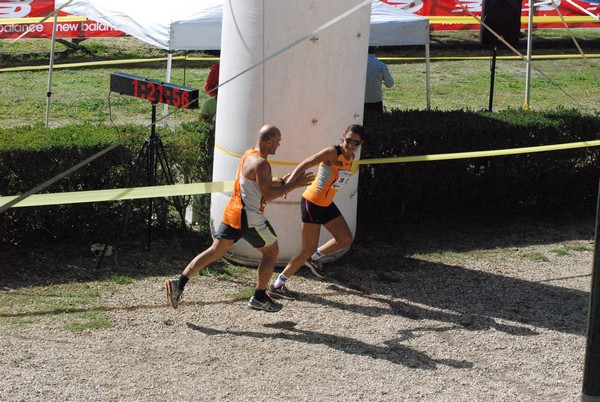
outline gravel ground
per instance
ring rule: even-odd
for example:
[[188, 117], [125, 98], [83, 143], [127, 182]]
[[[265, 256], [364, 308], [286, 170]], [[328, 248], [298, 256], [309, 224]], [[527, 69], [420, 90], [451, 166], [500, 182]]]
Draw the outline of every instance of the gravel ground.
[[[50, 313], [31, 317], [31, 324], [0, 326], [0, 400], [47, 401], [156, 401], [241, 400], [322, 401], [474, 400], [579, 401], [581, 394], [590, 284], [593, 261], [593, 218], [566, 223], [540, 222], [406, 225], [394, 239], [358, 239], [347, 255], [327, 266], [329, 279], [319, 281], [306, 270], [294, 278], [291, 287], [303, 294], [300, 301], [286, 301], [281, 313], [253, 312], [234, 294], [252, 285], [254, 270], [249, 268], [232, 277], [205, 275], [194, 278], [186, 290], [182, 305], [176, 310], [166, 307], [163, 279], [181, 271], [189, 256], [173, 256], [176, 247], [158, 244], [150, 253], [133, 249], [121, 255], [118, 270], [137, 277], [133, 283], [102, 294], [101, 300], [112, 327], [76, 332], [65, 330], [63, 320]], [[15, 292], [58, 281], [58, 274], [30, 269], [35, 262], [69, 277], [94, 262], [84, 253], [63, 256], [64, 262], [50, 252], [21, 250], [18, 254], [0, 255], [4, 262], [2, 292]], [[0, 318], [11, 317], [10, 306], [0, 306]], [[16, 272], [13, 280], [7, 280], [6, 271]], [[106, 275], [118, 269], [106, 264]]]

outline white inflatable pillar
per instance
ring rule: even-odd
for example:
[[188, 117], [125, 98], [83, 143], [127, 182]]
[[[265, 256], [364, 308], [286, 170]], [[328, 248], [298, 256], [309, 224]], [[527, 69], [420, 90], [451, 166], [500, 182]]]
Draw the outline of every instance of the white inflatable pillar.
[[[269, 157], [275, 178], [293, 170], [296, 164], [325, 147], [338, 144], [344, 131], [349, 125], [362, 123], [371, 5], [363, 0], [298, 0], [292, 1], [270, 0], [231, 0], [224, 2], [220, 70], [220, 87], [217, 113], [213, 181], [234, 180], [241, 153], [255, 145], [259, 129], [265, 124], [273, 124], [282, 131], [282, 142], [276, 154]], [[278, 235], [280, 252], [277, 264], [284, 265], [301, 247], [300, 197], [303, 190], [297, 189], [284, 197], [267, 204], [265, 214]], [[356, 229], [356, 216], [358, 175], [354, 175], [350, 184], [337, 194], [335, 201], [354, 234]], [[253, 265], [260, 261], [260, 254], [245, 241], [241, 240], [231, 248], [228, 258], [239, 263]], [[211, 201], [211, 222], [213, 231], [219, 224], [230, 193], [213, 193]], [[320, 244], [332, 237], [323, 227]]]

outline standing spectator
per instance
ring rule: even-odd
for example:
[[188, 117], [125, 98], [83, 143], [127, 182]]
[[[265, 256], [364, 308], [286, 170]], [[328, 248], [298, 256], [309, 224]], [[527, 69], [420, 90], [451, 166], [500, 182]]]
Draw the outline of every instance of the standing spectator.
[[375, 47], [369, 47], [368, 62], [367, 66], [364, 111], [365, 118], [370, 114], [383, 113], [383, 99], [382, 84], [389, 88], [391, 88], [394, 84], [394, 80], [389, 71], [387, 65], [374, 56]]
[[209, 97], [203, 101], [200, 110], [200, 119], [204, 121], [208, 121], [213, 122], [216, 120], [217, 102], [217, 89], [214, 90], [215, 96], [213, 97]]
[[207, 94], [212, 97], [215, 97], [217, 94], [216, 90], [217, 90], [219, 83], [219, 63], [214, 63], [210, 68], [207, 77], [206, 81], [204, 85], [204, 89]]
[[216, 118], [217, 102], [217, 97], [219, 82], [219, 63], [216, 63], [211, 66], [206, 79], [204, 86], [204, 90], [210, 97], [202, 102], [200, 110], [200, 119], [206, 121], [210, 121], [214, 122]]

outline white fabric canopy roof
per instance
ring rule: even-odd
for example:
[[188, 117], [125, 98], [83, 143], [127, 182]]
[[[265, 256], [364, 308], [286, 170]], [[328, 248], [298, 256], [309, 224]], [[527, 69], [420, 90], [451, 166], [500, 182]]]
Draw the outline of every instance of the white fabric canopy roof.
[[[219, 50], [221, 46], [221, 31], [224, 0], [55, 0], [55, 8], [76, 16], [82, 16], [95, 21], [103, 23], [145, 42], [169, 51], [166, 82], [170, 82], [171, 64], [171, 52], [183, 50]], [[427, 107], [430, 108], [429, 19], [417, 16], [377, 0], [373, 0], [371, 8], [370, 33], [369, 46], [378, 46], [425, 45], [426, 59], [426, 85]], [[48, 126], [50, 95], [47, 96], [46, 125]], [[47, 94], [51, 94], [52, 65], [51, 67]], [[169, 106], [165, 105], [165, 116]]]
[[[103, 23], [153, 45], [170, 51], [187, 50], [220, 50], [221, 40], [222, 0], [56, 0], [56, 7], [73, 15], [82, 16]], [[374, 0], [371, 13], [370, 46], [420, 45], [429, 43], [429, 19], [414, 15], [382, 2]]]
[[375, 0], [372, 4], [370, 26], [370, 35], [369, 46], [376, 46], [422, 45], [429, 44], [429, 20], [424, 17], [418, 16], [385, 3]]

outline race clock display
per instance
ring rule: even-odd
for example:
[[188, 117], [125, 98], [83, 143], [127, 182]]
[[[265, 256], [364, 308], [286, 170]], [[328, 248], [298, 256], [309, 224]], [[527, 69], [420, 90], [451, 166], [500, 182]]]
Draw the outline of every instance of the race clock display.
[[110, 81], [110, 91], [147, 100], [153, 103], [162, 103], [177, 107], [188, 109], [193, 109], [198, 108], [199, 102], [199, 89], [182, 86], [170, 83], [166, 83], [129, 74], [119, 72], [111, 74]]

